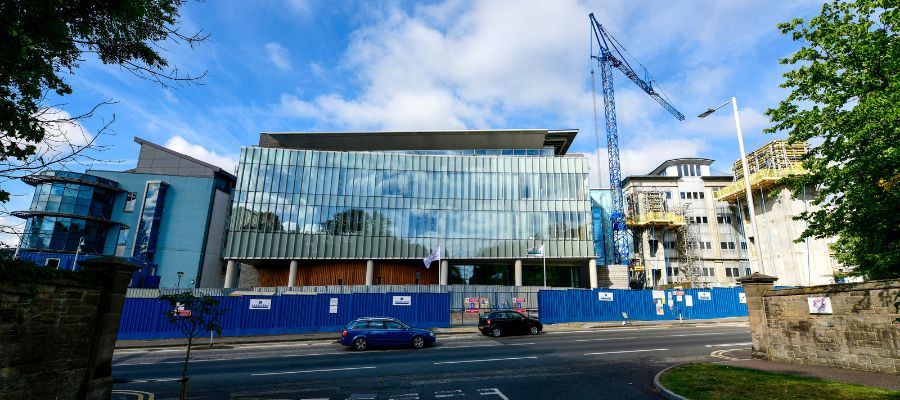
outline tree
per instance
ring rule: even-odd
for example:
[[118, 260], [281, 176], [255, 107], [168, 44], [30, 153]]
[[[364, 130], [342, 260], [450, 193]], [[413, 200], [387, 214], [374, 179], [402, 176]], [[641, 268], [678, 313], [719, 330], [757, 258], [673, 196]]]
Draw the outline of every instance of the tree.
[[791, 89], [790, 94], [776, 107], [765, 112], [775, 124], [765, 132], [788, 132], [790, 142], [811, 141], [815, 145], [802, 163], [809, 173], [791, 179], [796, 195], [811, 184], [820, 189], [812, 203], [819, 208], [798, 216], [809, 223], [799, 240], [809, 237], [838, 237], [833, 247], [838, 261], [855, 268], [854, 274], [876, 279], [900, 277], [900, 38], [897, 33], [900, 13], [896, 0], [858, 0], [853, 2], [834, 1], [823, 6], [820, 15], [809, 20], [797, 19], [778, 25], [782, 32], [803, 43], [803, 47], [790, 57], [781, 60], [781, 64], [792, 65], [795, 69], [784, 74], [785, 81], [780, 87]]
[[188, 366], [193, 342], [207, 332], [215, 332], [221, 336], [222, 318], [226, 310], [219, 307], [219, 301], [213, 297], [202, 294], [196, 297], [190, 290], [179, 294], [159, 296], [161, 300], [168, 302], [170, 308], [164, 313], [170, 323], [176, 325], [179, 330], [188, 340], [186, 353], [184, 361], [181, 391], [180, 396], [182, 400], [186, 398], [188, 385]]
[[[201, 76], [184, 75], [160, 54], [163, 42], [186, 43], [191, 46], [207, 38], [201, 34], [185, 35], [178, 28], [179, 10], [186, 0], [125, 0], [119, 1], [59, 0], [0, 0], [0, 184], [48, 168], [95, 161], [94, 151], [104, 151], [105, 147], [96, 145], [97, 138], [106, 131], [112, 121], [104, 121], [96, 135], [86, 134], [80, 122], [93, 116], [99, 107], [112, 103], [108, 101], [101, 102], [86, 112], [70, 114], [62, 109], [63, 105], [47, 103], [72, 93], [72, 89], [64, 77], [72, 74], [87, 55], [94, 55], [105, 64], [117, 65], [139, 77], [164, 85], [196, 82]], [[0, 186], [0, 205], [10, 200], [10, 193]]]

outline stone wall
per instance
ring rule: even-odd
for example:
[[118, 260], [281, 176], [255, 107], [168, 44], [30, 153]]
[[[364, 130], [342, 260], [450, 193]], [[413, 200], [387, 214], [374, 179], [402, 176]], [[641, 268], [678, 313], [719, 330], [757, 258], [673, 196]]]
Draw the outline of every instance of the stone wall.
[[[747, 296], [753, 342], [754, 356], [778, 362], [829, 366], [883, 373], [900, 374], [900, 324], [893, 321], [899, 316], [894, 305], [894, 297], [900, 289], [900, 280], [878, 281], [848, 284], [818, 286], [794, 289], [771, 290], [772, 283], [742, 281]], [[830, 314], [810, 313], [808, 298], [827, 297], [830, 301], [832, 310]]]
[[0, 282], [0, 399], [76, 398], [87, 373], [87, 363], [91, 349], [90, 340], [96, 319], [101, 287], [82, 284], [62, 279], [27, 285], [10, 282]]
[[111, 361], [126, 291], [132, 272], [139, 268], [114, 257], [102, 257], [79, 262], [79, 266], [86, 271], [77, 273], [50, 272], [44, 276], [38, 271], [6, 269], [0, 278], [0, 400], [32, 399], [109, 399], [112, 388]]
[[624, 265], [606, 265], [608, 266], [598, 268], [598, 287], [602, 288], [621, 289], [625, 289], [629, 288], [628, 267]]

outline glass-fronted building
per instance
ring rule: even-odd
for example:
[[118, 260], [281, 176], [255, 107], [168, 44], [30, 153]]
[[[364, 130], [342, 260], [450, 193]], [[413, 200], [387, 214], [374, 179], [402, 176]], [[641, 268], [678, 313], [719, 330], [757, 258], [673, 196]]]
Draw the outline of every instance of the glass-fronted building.
[[40, 265], [68, 269], [76, 268], [76, 252], [79, 260], [102, 255], [113, 255], [126, 257], [144, 267], [132, 280], [132, 286], [149, 287], [221, 287], [224, 280], [224, 264], [221, 253], [235, 177], [222, 169], [138, 138], [134, 140], [141, 146], [136, 168], [124, 171], [89, 170], [84, 173], [64, 171], [46, 171], [23, 179], [36, 188], [29, 210], [17, 211], [12, 214], [26, 220], [25, 229], [17, 252], [18, 256]]
[[[264, 286], [379, 284], [440, 284], [457, 283], [523, 285], [543, 283], [542, 258], [525, 258], [528, 248], [543, 246], [547, 264], [547, 283], [556, 286], [587, 286], [591, 275], [587, 265], [594, 265], [591, 204], [587, 188], [588, 165], [586, 157], [565, 154], [578, 131], [518, 130], [480, 131], [345, 133], [262, 133], [259, 146], [243, 148], [225, 253], [230, 273], [225, 285]], [[441, 262], [427, 269], [422, 260], [440, 246]], [[235, 282], [240, 263], [240, 281]]]

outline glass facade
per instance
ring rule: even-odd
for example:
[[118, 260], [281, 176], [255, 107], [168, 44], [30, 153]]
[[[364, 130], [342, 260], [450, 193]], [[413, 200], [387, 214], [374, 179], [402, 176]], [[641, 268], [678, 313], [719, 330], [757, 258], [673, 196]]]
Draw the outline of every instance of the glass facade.
[[47, 171], [29, 178], [25, 182], [35, 185], [35, 192], [29, 210], [20, 214], [27, 219], [21, 244], [21, 248], [76, 252], [81, 238], [85, 238], [82, 253], [102, 253], [110, 223], [110, 219], [115, 198], [117, 183], [112, 181], [89, 175], [65, 171]]
[[136, 232], [135, 243], [133, 257], [146, 262], [153, 262], [163, 211], [167, 189], [168, 185], [162, 182], [156, 181], [147, 183], [141, 214]]
[[237, 187], [233, 200], [231, 222], [225, 258], [339, 259], [422, 258], [440, 244], [445, 259], [523, 258], [528, 247], [544, 244], [549, 258], [588, 258], [593, 256], [590, 205], [587, 188], [588, 161], [581, 157], [562, 157], [499, 155], [462, 156], [393, 152], [341, 152], [249, 147], [242, 150]]
[[32, 249], [69, 251], [73, 252], [77, 250], [80, 239], [84, 237], [84, 244], [81, 251], [85, 253], [93, 253], [98, 254], [102, 253], [108, 229], [108, 223], [69, 217], [38, 215], [28, 218], [21, 243], [21, 248]]

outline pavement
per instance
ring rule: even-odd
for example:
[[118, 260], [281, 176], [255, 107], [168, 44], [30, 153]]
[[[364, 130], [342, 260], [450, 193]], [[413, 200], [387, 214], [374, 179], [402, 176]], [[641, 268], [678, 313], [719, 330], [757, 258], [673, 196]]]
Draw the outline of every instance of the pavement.
[[900, 391], [900, 377], [888, 374], [845, 369], [841, 368], [810, 365], [788, 364], [750, 358], [750, 350], [744, 349], [736, 351], [731, 351], [728, 356], [736, 359], [719, 362], [722, 364], [751, 369], [810, 377], [846, 383]]
[[[337, 332], [318, 332], [314, 333], [271, 335], [243, 336], [230, 336], [213, 338], [211, 346], [208, 337], [199, 337], [195, 343], [196, 349], [224, 347], [245, 344], [274, 343], [287, 342], [310, 341], [337, 340]], [[709, 326], [723, 324], [734, 324], [747, 323], [747, 317], [726, 318], [699, 320], [667, 321], [629, 321], [626, 326], [639, 327]], [[616, 328], [623, 327], [621, 320], [610, 322], [587, 322], [548, 324], [544, 324], [544, 332], [565, 332]], [[186, 339], [182, 338], [175, 339], [127, 340], [117, 340], [115, 349], [128, 349], [178, 347], [186, 345]], [[454, 335], [477, 334], [477, 328], [474, 324], [447, 328], [434, 328], [433, 331], [440, 335]]]

